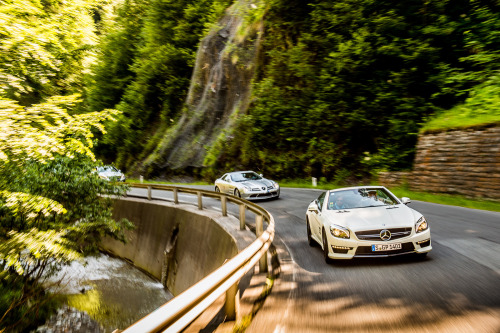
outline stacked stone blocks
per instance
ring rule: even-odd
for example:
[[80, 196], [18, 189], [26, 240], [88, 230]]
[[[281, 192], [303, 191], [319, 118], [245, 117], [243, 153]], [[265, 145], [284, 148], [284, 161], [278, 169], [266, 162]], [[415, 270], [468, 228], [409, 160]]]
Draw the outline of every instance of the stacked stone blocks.
[[379, 179], [380, 183], [389, 187], [406, 182], [411, 190], [437, 193], [454, 194], [474, 198], [500, 199], [500, 126], [498, 124], [488, 126], [427, 133], [419, 136], [413, 170], [405, 173], [381, 173]]

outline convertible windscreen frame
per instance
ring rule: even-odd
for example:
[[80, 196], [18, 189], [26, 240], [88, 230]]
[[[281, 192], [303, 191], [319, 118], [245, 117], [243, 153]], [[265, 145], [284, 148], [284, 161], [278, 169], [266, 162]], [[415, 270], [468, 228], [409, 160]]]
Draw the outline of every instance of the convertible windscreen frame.
[[363, 188], [359, 189], [353, 189], [338, 191], [331, 191], [328, 197], [327, 208], [329, 210], [336, 210], [355, 209], [377, 207], [395, 206], [401, 204], [399, 200], [382, 188]]

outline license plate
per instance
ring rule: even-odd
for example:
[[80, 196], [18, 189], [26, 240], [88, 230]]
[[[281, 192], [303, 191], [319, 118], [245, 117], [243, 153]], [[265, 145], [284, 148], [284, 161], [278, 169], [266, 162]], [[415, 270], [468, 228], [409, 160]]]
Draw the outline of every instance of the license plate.
[[395, 243], [393, 244], [380, 244], [372, 245], [372, 251], [384, 251], [397, 250], [402, 248], [402, 247], [401, 243]]

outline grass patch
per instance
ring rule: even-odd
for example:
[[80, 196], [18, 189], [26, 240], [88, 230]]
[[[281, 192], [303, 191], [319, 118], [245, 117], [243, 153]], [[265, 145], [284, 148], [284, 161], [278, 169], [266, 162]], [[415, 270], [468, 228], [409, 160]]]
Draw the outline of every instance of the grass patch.
[[408, 197], [414, 200], [429, 202], [448, 205], [464, 207], [468, 208], [486, 210], [500, 212], [500, 202], [492, 200], [480, 199], [471, 199], [461, 196], [456, 195], [436, 194], [424, 192], [419, 192], [411, 191], [404, 187], [398, 187], [389, 189], [399, 198], [404, 197]]
[[443, 114], [438, 118], [429, 121], [421, 131], [423, 133], [431, 131], [436, 131], [450, 129], [463, 129], [467, 128], [474, 127], [491, 124], [500, 124], [500, 115], [494, 114], [486, 114], [480, 117], [473, 118], [469, 117], [466, 113], [461, 113], [454, 110]]
[[463, 104], [457, 105], [451, 109], [438, 114], [427, 122], [421, 129], [421, 133], [433, 131], [452, 129], [461, 129], [470, 127], [483, 126], [489, 124], [500, 124], [500, 76], [493, 76], [484, 83], [474, 88], [470, 95]]

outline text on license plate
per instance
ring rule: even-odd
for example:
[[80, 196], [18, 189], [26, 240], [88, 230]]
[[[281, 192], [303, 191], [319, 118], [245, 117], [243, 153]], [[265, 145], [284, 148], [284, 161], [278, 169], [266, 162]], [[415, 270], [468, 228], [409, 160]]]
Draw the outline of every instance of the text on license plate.
[[380, 244], [372, 245], [372, 251], [380, 251], [397, 250], [402, 248], [402, 247], [401, 243], [395, 243], [393, 244]]

